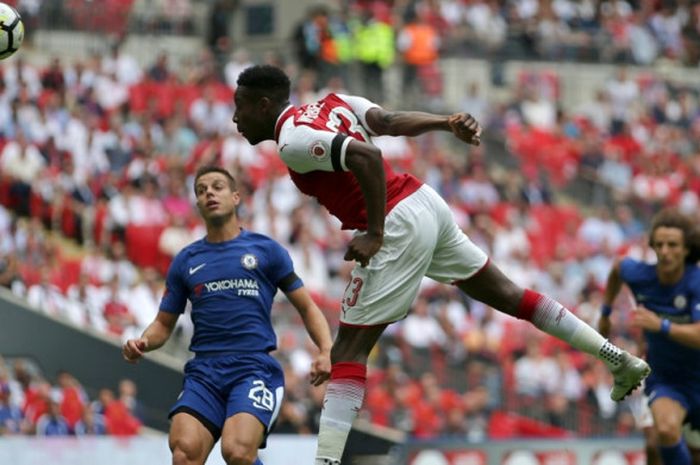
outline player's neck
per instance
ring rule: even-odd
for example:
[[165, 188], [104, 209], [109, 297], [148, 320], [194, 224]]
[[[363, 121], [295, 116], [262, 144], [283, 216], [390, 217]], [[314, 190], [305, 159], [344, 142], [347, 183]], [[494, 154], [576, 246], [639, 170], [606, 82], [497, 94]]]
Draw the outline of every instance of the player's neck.
[[231, 220], [219, 225], [207, 224], [207, 230], [206, 241], [212, 243], [218, 243], [230, 241], [236, 238], [241, 232], [241, 228], [237, 218], [232, 218]]
[[661, 273], [657, 271], [657, 275], [659, 282], [663, 285], [673, 285], [677, 283], [682, 279], [684, 272], [684, 266], [678, 269], [671, 272]]

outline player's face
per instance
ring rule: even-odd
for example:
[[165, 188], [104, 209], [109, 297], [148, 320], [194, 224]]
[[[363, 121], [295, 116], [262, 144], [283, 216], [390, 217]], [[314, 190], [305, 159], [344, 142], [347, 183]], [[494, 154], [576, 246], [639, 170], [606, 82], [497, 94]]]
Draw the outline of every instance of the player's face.
[[657, 268], [662, 273], [672, 273], [676, 272], [684, 267], [686, 257], [689, 251], [685, 246], [683, 234], [682, 230], [678, 228], [666, 227], [661, 227], [655, 228], [652, 238], [652, 245], [657, 257]]
[[238, 86], [234, 97], [235, 109], [233, 120], [237, 127], [238, 132], [253, 145], [270, 138], [270, 133], [274, 130], [269, 128], [266, 116], [269, 105], [269, 99], [260, 96], [256, 93], [243, 86]]
[[240, 203], [240, 199], [238, 191], [231, 191], [229, 180], [224, 174], [216, 172], [212, 172], [202, 175], [197, 179], [195, 189], [197, 204], [200, 213], [206, 222], [221, 222], [225, 221], [234, 215], [236, 206]]

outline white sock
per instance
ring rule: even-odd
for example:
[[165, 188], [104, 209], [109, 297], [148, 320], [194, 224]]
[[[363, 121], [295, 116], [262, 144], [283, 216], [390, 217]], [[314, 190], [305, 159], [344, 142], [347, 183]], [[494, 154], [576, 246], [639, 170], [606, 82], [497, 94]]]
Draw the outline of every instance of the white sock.
[[614, 368], [620, 365], [620, 360], [622, 351], [608, 341], [593, 328], [580, 319], [558, 302], [549, 297], [527, 289], [521, 302], [518, 316], [528, 320], [539, 329], [568, 343], [575, 348], [591, 355], [603, 361], [610, 368]]
[[333, 364], [331, 372], [331, 380], [328, 385], [324, 400], [324, 404], [321, 416], [315, 465], [336, 465], [340, 462], [351, 427], [362, 405], [365, 391], [366, 377], [366, 366], [360, 363], [346, 362]]

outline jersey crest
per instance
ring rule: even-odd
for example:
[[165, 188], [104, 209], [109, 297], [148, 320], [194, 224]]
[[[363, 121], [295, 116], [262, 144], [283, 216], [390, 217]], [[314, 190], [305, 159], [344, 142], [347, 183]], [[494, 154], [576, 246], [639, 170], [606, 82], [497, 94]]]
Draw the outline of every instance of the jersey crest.
[[243, 267], [249, 270], [251, 270], [257, 268], [258, 264], [258, 260], [256, 256], [252, 254], [248, 253], [245, 253], [241, 258], [241, 263]]

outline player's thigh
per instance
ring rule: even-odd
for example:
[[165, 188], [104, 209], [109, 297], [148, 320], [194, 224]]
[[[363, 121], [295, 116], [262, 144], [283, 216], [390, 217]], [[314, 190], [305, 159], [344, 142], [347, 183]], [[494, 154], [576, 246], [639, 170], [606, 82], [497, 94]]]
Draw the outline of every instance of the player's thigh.
[[262, 426], [262, 435], [255, 433], [256, 439], [255, 447], [264, 447], [267, 434], [271, 431], [278, 417], [284, 395], [284, 373], [278, 362], [272, 357], [266, 354], [249, 354], [246, 358], [246, 374], [240, 377], [232, 387], [229, 393], [226, 411], [226, 425], [230, 419], [242, 413], [246, 413], [256, 419]]
[[393, 322], [404, 318], [417, 294], [432, 258], [439, 233], [439, 228], [432, 212], [420, 190], [398, 204], [386, 218], [385, 225], [384, 242], [381, 248], [366, 267], [355, 265], [341, 303], [341, 323], [357, 326], [372, 326]]
[[427, 271], [427, 276], [438, 281], [450, 284], [469, 279], [481, 271], [488, 260], [486, 253], [470, 240], [468, 236], [460, 229], [456, 223], [452, 212], [444, 200], [433, 189], [429, 189], [425, 191], [431, 203], [438, 229], [438, 238], [429, 267]]
[[246, 412], [241, 412], [230, 417], [225, 421], [222, 433], [221, 442], [222, 455], [228, 463], [241, 463], [248, 462], [253, 463], [257, 456], [259, 448], [264, 441], [267, 434], [267, 427], [262, 423], [258, 417]]
[[347, 362], [366, 363], [369, 354], [384, 330], [388, 324], [384, 324], [369, 326], [353, 326], [345, 324], [341, 324], [331, 352], [331, 362], [335, 364], [339, 362]]
[[490, 259], [477, 273], [467, 278], [456, 282], [455, 285], [463, 292], [473, 298], [509, 315], [516, 315], [524, 290], [507, 277]]
[[185, 370], [185, 377], [182, 391], [170, 412], [170, 417], [174, 418], [178, 413], [183, 412], [197, 419], [203, 426], [209, 430], [216, 441], [220, 435], [226, 416], [226, 399], [227, 393], [224, 388], [228, 377], [227, 372], [222, 372], [218, 361], [214, 358], [195, 358], [187, 363]]
[[501, 311], [514, 314], [523, 291], [501, 272], [496, 265], [490, 262], [486, 253], [470, 240], [468, 236], [458, 227], [448, 206], [434, 191], [430, 190], [427, 194], [431, 196], [434, 213], [439, 230], [438, 238], [429, 267], [426, 272], [427, 276], [440, 282], [454, 284], [471, 297], [481, 301]]
[[169, 437], [169, 446], [173, 455], [173, 463], [176, 465], [200, 465], [204, 464], [215, 443], [215, 439], [211, 432], [201, 421], [190, 414], [183, 412], [179, 412], [172, 416]]
[[686, 410], [680, 401], [671, 397], [656, 397], [651, 404], [651, 409], [654, 420], [655, 429], [658, 433], [660, 442], [664, 445], [670, 440], [680, 439], [682, 427], [686, 414]]

